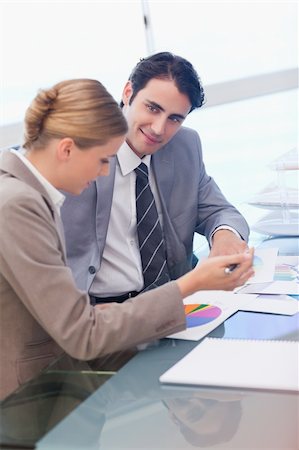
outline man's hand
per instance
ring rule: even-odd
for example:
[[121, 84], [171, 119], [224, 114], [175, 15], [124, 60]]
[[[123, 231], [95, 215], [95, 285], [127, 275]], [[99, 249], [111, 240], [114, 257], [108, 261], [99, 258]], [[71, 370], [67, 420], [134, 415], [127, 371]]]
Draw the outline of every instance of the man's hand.
[[[254, 275], [254, 271], [252, 265], [254, 252], [253, 248], [245, 252], [228, 255], [207, 258], [201, 262], [191, 271], [176, 280], [183, 298], [199, 290], [234, 290], [236, 287], [244, 285], [248, 279]], [[231, 272], [226, 269], [233, 265], [237, 267]]]
[[234, 254], [239, 253], [243, 253], [248, 250], [248, 246], [246, 242], [240, 238], [234, 233], [231, 231], [222, 229], [215, 232], [212, 239], [212, 245], [209, 256], [217, 256]]

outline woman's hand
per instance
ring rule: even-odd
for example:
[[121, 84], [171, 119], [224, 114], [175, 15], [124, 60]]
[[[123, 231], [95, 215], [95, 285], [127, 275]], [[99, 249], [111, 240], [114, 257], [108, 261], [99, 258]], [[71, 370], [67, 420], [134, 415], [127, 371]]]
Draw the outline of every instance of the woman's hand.
[[[197, 267], [177, 280], [178, 285], [181, 291], [183, 298], [199, 290], [232, 290], [239, 286], [242, 286], [250, 277], [254, 275], [254, 271], [252, 266], [254, 249], [250, 249], [248, 252], [231, 255], [210, 257], [196, 266]], [[236, 264], [236, 268], [230, 272], [224, 269]]]

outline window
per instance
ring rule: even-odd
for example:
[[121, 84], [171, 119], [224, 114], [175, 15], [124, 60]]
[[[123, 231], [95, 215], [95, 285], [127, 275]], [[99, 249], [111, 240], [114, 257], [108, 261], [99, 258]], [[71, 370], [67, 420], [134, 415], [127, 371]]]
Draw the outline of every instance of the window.
[[151, 26], [155, 51], [169, 50], [184, 56], [192, 62], [198, 70], [204, 84], [210, 84], [293, 68], [297, 66], [298, 49], [297, 36], [298, 3], [290, 1], [206, 1], [148, 1], [151, 18]]
[[120, 100], [123, 84], [128, 77], [132, 68], [140, 58], [146, 55], [145, 36], [142, 18], [141, 2], [121, 1], [76, 2], [72, 1], [10, 1], [0, 2], [0, 25], [1, 31], [0, 52], [1, 102], [0, 125], [22, 121], [25, 110], [39, 88], [44, 88], [64, 79], [75, 78], [95, 78], [101, 81], [116, 100]]

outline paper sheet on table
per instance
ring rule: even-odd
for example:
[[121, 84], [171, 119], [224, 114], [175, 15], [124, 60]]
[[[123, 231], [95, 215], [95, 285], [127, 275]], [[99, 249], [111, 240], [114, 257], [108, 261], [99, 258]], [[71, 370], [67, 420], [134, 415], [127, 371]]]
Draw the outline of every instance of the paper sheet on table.
[[245, 286], [238, 290], [238, 294], [266, 294], [289, 295], [299, 295], [299, 286], [298, 282], [294, 281], [275, 281], [268, 283], [264, 283], [250, 284]]
[[274, 277], [278, 250], [277, 248], [266, 248], [264, 249], [256, 249], [254, 253], [253, 266], [255, 274], [248, 281], [249, 284], [254, 283], [261, 283], [273, 281]]
[[[222, 323], [229, 317], [246, 305], [256, 296], [251, 295], [235, 294], [233, 292], [221, 291], [200, 291], [185, 298], [183, 303], [186, 305], [206, 305], [203, 310], [195, 311], [196, 314], [195, 321], [198, 320], [199, 325], [189, 327], [185, 330], [168, 336], [170, 338], [196, 341], [201, 339]], [[188, 323], [188, 315], [187, 317], [187, 325]]]
[[299, 281], [299, 256], [295, 255], [291, 256], [290, 255], [286, 256], [277, 256], [274, 277], [274, 281]]
[[242, 311], [259, 312], [276, 314], [285, 315], [293, 315], [299, 311], [299, 302], [292, 298], [287, 295], [259, 295], [258, 297], [254, 296], [247, 305], [244, 305], [241, 309]]
[[292, 281], [275, 281], [265, 288], [263, 290], [261, 293], [266, 294], [278, 294], [295, 295], [299, 295], [299, 286], [298, 282]]
[[294, 266], [299, 264], [299, 255], [278, 255], [277, 257], [276, 264], [283, 264], [292, 265]]
[[275, 267], [273, 281], [269, 282], [253, 283], [247, 282], [250, 283], [234, 290], [236, 292], [244, 294], [265, 294], [288, 295], [299, 295], [299, 273], [298, 268], [299, 260], [299, 256], [278, 256], [275, 260]]

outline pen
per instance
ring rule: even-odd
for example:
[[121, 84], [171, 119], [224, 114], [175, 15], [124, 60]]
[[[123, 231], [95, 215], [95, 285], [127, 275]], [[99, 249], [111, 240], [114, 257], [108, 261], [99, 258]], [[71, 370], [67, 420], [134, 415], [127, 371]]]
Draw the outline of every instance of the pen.
[[230, 265], [224, 269], [225, 274], [229, 274], [233, 272], [238, 266], [238, 264], [232, 264]]

